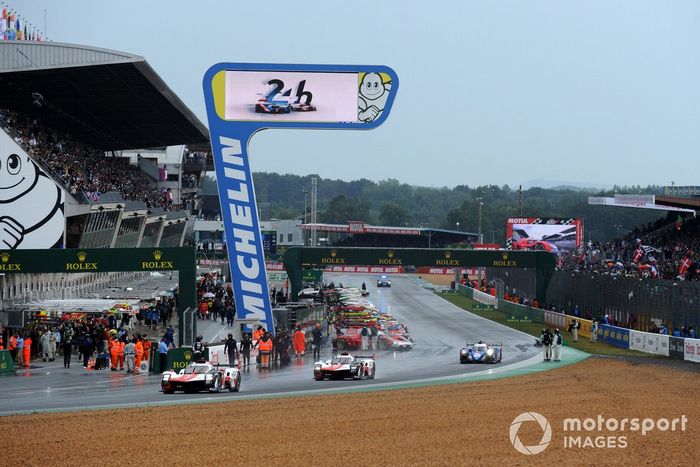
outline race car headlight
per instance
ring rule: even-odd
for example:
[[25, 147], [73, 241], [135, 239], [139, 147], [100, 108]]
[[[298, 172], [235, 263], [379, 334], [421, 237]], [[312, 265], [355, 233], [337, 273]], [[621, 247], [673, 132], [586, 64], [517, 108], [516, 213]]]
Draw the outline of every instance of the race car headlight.
[[467, 353], [468, 352], [464, 349], [461, 349], [460, 352], [461, 355], [466, 355]]
[[489, 349], [486, 351], [486, 355], [488, 356], [492, 356], [493, 354], [493, 349]]
[[164, 374], [162, 379], [164, 380], [162, 381], [168, 381], [170, 379], [170, 375], [168, 374]]

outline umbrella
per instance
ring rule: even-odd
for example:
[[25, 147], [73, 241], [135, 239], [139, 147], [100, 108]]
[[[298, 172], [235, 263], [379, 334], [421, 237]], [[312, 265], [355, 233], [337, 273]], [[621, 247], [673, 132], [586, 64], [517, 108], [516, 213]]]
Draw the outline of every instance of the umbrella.
[[213, 293], [209, 292], [206, 293], [202, 295], [204, 296], [202, 297], [207, 298], [213, 298], [216, 296]]

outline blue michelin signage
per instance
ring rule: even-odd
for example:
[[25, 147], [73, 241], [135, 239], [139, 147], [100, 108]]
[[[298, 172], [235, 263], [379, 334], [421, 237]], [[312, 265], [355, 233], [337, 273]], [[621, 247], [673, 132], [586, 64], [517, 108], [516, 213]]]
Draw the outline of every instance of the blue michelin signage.
[[203, 85], [214, 161], [238, 319], [258, 319], [268, 330], [275, 331], [266, 274], [262, 235], [260, 230], [248, 150], [248, 145], [253, 134], [260, 130], [270, 128], [343, 129], [370, 129], [378, 127], [386, 120], [398, 89], [398, 77], [392, 69], [383, 66], [305, 65], [221, 63], [210, 68], [205, 75]]
[[629, 349], [630, 347], [630, 334], [628, 329], [603, 324], [599, 324], [597, 336], [599, 340], [618, 347]]

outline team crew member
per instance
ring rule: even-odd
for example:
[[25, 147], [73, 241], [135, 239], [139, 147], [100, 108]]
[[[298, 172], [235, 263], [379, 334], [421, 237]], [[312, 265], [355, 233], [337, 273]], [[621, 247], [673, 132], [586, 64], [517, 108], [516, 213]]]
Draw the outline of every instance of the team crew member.
[[320, 323], [316, 323], [314, 328], [312, 331], [313, 353], [313, 357], [315, 361], [320, 360], [320, 353], [321, 347], [323, 340], [323, 332]]
[[298, 326], [293, 336], [293, 345], [295, 353], [295, 357], [298, 358], [303, 357], [305, 353], [305, 335], [300, 326]]
[[72, 343], [70, 339], [64, 338], [61, 343], [61, 349], [63, 353], [64, 361], [64, 368], [70, 368], [70, 364], [72, 353]]
[[252, 343], [248, 333], [245, 333], [242, 338], [240, 345], [240, 351], [242, 358], [242, 364], [247, 367], [249, 366]]
[[266, 331], [261, 338], [261, 339], [257, 341], [255, 345], [257, 346], [260, 352], [260, 363], [261, 367], [269, 366], [270, 354], [273, 349], [273, 344], [272, 340]]
[[543, 361], [550, 361], [551, 357], [551, 345], [552, 341], [550, 333], [547, 329], [543, 329], [540, 338], [542, 344], [543, 350]]
[[591, 329], [590, 342], [592, 343], [596, 343], [597, 341], [597, 336], [598, 330], [599, 324], [598, 326], [598, 321], [594, 318], [592, 321]]
[[110, 365], [112, 371], [117, 371], [118, 360], [119, 352], [119, 342], [116, 337], [116, 332], [113, 330], [111, 333], [112, 335], [109, 341]]
[[124, 348], [124, 354], [126, 362], [127, 373], [135, 373], [135, 344], [136, 338], [126, 344]]
[[370, 332], [366, 325], [364, 325], [360, 333], [361, 335], [361, 342], [362, 350], [367, 350], [368, 348], [368, 341]]
[[204, 350], [205, 349], [205, 345], [202, 340], [202, 336], [197, 336], [195, 343], [192, 345], [193, 355], [193, 360], [196, 362], [202, 359]]
[[159, 361], [160, 373], [163, 373], [165, 371], [167, 364], [168, 345], [164, 336], [160, 342], [158, 347]]
[[124, 371], [125, 353], [124, 355], [125, 347], [125, 340], [124, 342], [125, 336], [123, 339], [119, 339], [117, 342], [118, 349], [117, 356], [117, 362], [120, 371]]
[[134, 373], [139, 375], [140, 365], [143, 358], [144, 350], [142, 340], [135, 336], [135, 345], [134, 349], [135, 359], [135, 366]]
[[571, 323], [570, 328], [574, 342], [578, 342], [578, 332], [581, 326], [577, 319], [573, 319]]
[[378, 348], [378, 330], [376, 325], [370, 328], [370, 334], [372, 349], [377, 350]]
[[25, 368], [29, 368], [31, 359], [31, 350], [32, 340], [31, 338], [28, 334], [27, 336], [24, 340], [23, 357], [24, 363]]
[[142, 339], [143, 343], [143, 360], [148, 361], [150, 357], [150, 353], [152, 345], [150, 341], [149, 339], [148, 341], [147, 335], [144, 334]]
[[236, 363], [237, 351], [237, 343], [230, 332], [224, 344], [224, 354], [228, 356], [229, 365], [234, 367]]
[[10, 337], [9, 342], [8, 349], [10, 352], [13, 361], [16, 361], [17, 351], [17, 347], [18, 335], [14, 334]]
[[560, 361], [561, 350], [563, 341], [562, 337], [559, 332], [559, 329], [555, 329], [555, 333], [552, 340], [553, 359], [556, 363]]
[[16, 352], [16, 359], [15, 363], [18, 368], [24, 366], [24, 340], [21, 335], [17, 334], [17, 338], [16, 343], [17, 341]]

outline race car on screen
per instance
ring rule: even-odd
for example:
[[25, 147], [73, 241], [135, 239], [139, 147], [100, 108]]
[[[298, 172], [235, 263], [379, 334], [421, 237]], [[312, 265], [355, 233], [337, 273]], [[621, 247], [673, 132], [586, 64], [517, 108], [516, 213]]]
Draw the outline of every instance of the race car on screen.
[[275, 101], [259, 100], [255, 105], [255, 113], [276, 114], [287, 114], [291, 112], [292, 106], [288, 102], [284, 101]]
[[475, 344], [471, 344], [467, 343], [465, 348], [460, 349], [460, 363], [497, 363], [501, 362], [502, 356], [502, 345], [487, 344], [480, 341]]
[[558, 248], [554, 245], [546, 241], [537, 240], [529, 239], [520, 239], [518, 240], [513, 240], [511, 248], [514, 250], [528, 250], [547, 251], [553, 253], [558, 253]]
[[374, 355], [369, 356], [351, 355], [347, 353], [340, 353], [342, 354], [333, 356], [331, 360], [323, 362], [321, 361], [314, 364], [314, 379], [320, 381], [327, 379], [347, 379], [351, 378], [355, 380], [374, 379], [376, 367], [375, 362]]
[[239, 392], [241, 383], [241, 373], [236, 367], [218, 366], [206, 361], [191, 362], [186, 368], [177, 372], [170, 370], [163, 372], [161, 379], [161, 386], [163, 393], [170, 394], [176, 391], [193, 392], [207, 391], [216, 392], [227, 389], [231, 392]]
[[378, 278], [377, 283], [377, 287], [391, 287], [391, 281], [388, 277], [387, 275], [382, 275]]
[[310, 104], [306, 103], [307, 104], [301, 103], [293, 103], [291, 106], [291, 110], [297, 112], [305, 112], [316, 111], [317, 109], [316, 107]]
[[[412, 350], [413, 346], [413, 342], [403, 335], [392, 334], [381, 331], [378, 334], [377, 346], [379, 350], [394, 350], [405, 351]], [[362, 343], [362, 337], [359, 332], [347, 333], [349, 334], [338, 335], [332, 342], [334, 347], [340, 350], [348, 349], [353, 350], [361, 349]]]

